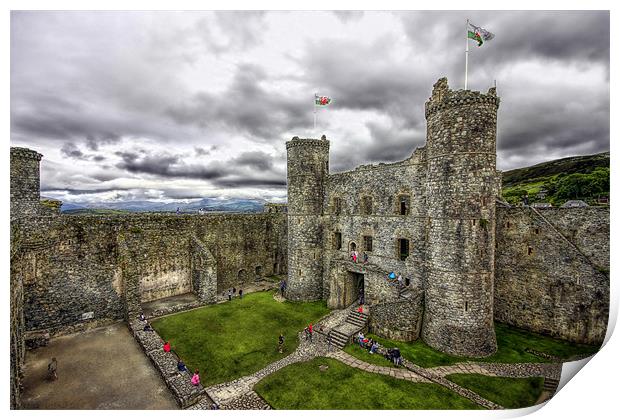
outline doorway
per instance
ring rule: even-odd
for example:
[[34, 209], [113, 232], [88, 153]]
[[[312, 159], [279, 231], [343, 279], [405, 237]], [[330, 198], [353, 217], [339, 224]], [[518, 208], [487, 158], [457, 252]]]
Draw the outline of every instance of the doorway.
[[358, 302], [361, 296], [364, 296], [364, 274], [348, 271], [343, 292], [343, 302], [345, 307], [350, 305], [355, 302]]

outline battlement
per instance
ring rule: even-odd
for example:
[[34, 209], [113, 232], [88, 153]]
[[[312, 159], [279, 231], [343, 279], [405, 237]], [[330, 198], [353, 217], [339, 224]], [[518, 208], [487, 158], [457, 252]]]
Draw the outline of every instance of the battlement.
[[11, 147], [10, 150], [11, 154], [11, 158], [16, 157], [18, 158], [29, 159], [40, 161], [43, 155], [33, 150], [27, 148], [19, 147]]
[[308, 138], [304, 139], [294, 136], [290, 141], [286, 142], [286, 148], [287, 150], [293, 147], [306, 146], [319, 147], [329, 149], [329, 140], [327, 140], [325, 134], [319, 139], [314, 139]]
[[496, 109], [500, 102], [500, 98], [496, 94], [496, 88], [493, 87], [489, 88], [486, 94], [480, 93], [479, 91], [463, 90], [450, 90], [446, 78], [442, 78], [434, 85], [431, 97], [425, 104], [425, 117], [427, 118], [437, 111], [465, 105], [484, 104], [494, 105]]

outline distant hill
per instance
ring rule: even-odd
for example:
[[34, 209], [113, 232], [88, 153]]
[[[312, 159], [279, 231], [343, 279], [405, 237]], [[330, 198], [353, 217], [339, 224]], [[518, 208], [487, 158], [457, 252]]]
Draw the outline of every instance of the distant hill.
[[174, 202], [168, 203], [152, 201], [129, 201], [109, 202], [87, 203], [62, 203], [61, 212], [69, 214], [107, 214], [133, 212], [176, 212], [178, 207], [180, 213], [219, 212], [252, 213], [262, 212], [265, 201], [257, 199], [232, 199], [204, 198], [199, 200], [186, 203], [182, 202]]
[[610, 152], [606, 152], [598, 154], [585, 156], [578, 156], [559, 159], [542, 163], [528, 167], [503, 172], [502, 178], [504, 187], [511, 187], [526, 182], [534, 182], [541, 178], [546, 178], [554, 175], [578, 173], [589, 173], [598, 167], [605, 167], [609, 168], [610, 162]]
[[557, 206], [570, 199], [581, 199], [586, 201], [590, 204], [597, 204], [598, 197], [609, 197], [609, 174], [610, 156], [609, 151], [594, 155], [569, 157], [542, 163], [528, 167], [503, 172], [502, 176], [503, 184], [502, 194], [505, 200], [514, 204], [521, 201], [523, 196], [527, 193], [529, 202], [549, 202]]

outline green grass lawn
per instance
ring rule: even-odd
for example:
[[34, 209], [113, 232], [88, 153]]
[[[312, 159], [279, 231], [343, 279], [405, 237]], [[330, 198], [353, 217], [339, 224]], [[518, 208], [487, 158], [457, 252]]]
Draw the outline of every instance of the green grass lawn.
[[[248, 294], [239, 299], [161, 318], [152, 322], [153, 327], [164, 340], [170, 340], [173, 349], [191, 370], [200, 369], [202, 384], [206, 386], [227, 381], [256, 372], [270, 363], [281, 358], [294, 351], [298, 344], [297, 332], [302, 330], [310, 322], [315, 322], [329, 312], [325, 302], [298, 303], [294, 302], [279, 302], [273, 299], [273, 291]], [[278, 335], [282, 332], [285, 337], [285, 350], [283, 354], [277, 352]]]
[[[469, 400], [437, 384], [417, 383], [401, 380], [388, 376], [370, 373], [348, 366], [336, 360], [325, 358], [317, 358], [307, 362], [292, 364], [266, 377], [255, 386], [255, 391], [276, 409], [361, 409], [365, 410], [388, 409], [483, 409]], [[320, 365], [326, 365], [330, 368], [322, 372], [318, 369]]]
[[[420, 366], [425, 367], [448, 365], [470, 360], [474, 361], [508, 363], [539, 362], [548, 362], [547, 359], [525, 352], [526, 347], [544, 353], [562, 358], [567, 358], [574, 355], [595, 353], [599, 347], [590, 345], [577, 344], [518, 329], [505, 324], [495, 323], [495, 327], [498, 346], [497, 352], [489, 357], [481, 358], [472, 358], [452, 356], [433, 349], [420, 340], [410, 343], [384, 339], [372, 334], [368, 335], [379, 342], [383, 347], [398, 347], [403, 357]], [[367, 353], [362, 356], [362, 349], [355, 349], [353, 343], [344, 347], [346, 352], [370, 363], [381, 364], [386, 360], [381, 355], [371, 355]]]
[[458, 384], [475, 392], [481, 396], [506, 408], [521, 408], [531, 406], [535, 404], [543, 390], [544, 378], [540, 377], [523, 378], [490, 377], [477, 374], [453, 374], [446, 377], [448, 379]]

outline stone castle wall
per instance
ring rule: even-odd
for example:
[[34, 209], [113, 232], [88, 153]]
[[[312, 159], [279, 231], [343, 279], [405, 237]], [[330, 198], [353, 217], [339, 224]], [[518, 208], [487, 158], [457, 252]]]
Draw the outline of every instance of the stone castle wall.
[[427, 135], [427, 180], [426, 187], [429, 222], [428, 245], [428, 272], [425, 284], [425, 310], [422, 335], [426, 343], [444, 352], [458, 355], [483, 356], [494, 353], [497, 348], [493, 323], [493, 293], [495, 200], [499, 192], [499, 175], [496, 170], [496, 125], [499, 100], [493, 88], [486, 94], [469, 91], [453, 91], [448, 88], [447, 79], [441, 79], [435, 84], [430, 100], [426, 103]]
[[40, 172], [39, 165], [42, 155], [30, 149], [18, 147], [11, 147], [10, 152], [10, 211], [11, 215], [17, 214], [30, 215], [36, 214], [39, 210], [40, 206], [39, 202], [40, 198]]
[[325, 197], [326, 180], [329, 170], [329, 142], [324, 139], [300, 139], [296, 137], [286, 143], [287, 153], [287, 165], [288, 201], [287, 205], [288, 217], [288, 284], [286, 292], [287, 299], [296, 300], [318, 300], [323, 298], [323, 244], [324, 230], [322, 220], [323, 205]]
[[495, 275], [495, 292], [494, 311], [496, 320], [537, 332], [576, 342], [597, 344], [603, 341], [606, 331], [609, 312], [609, 208], [579, 208], [534, 210], [530, 208], [497, 208], [497, 241]]
[[370, 307], [370, 331], [383, 337], [394, 340], [405, 341], [414, 341], [419, 338], [423, 317], [423, 292], [420, 291], [411, 298], [403, 299], [393, 302], [381, 303], [375, 304]]
[[[426, 230], [426, 200], [424, 187], [426, 163], [424, 159], [424, 149], [418, 149], [410, 158], [404, 161], [386, 165], [366, 165], [351, 171], [331, 174], [328, 179], [328, 190], [323, 210], [325, 227], [323, 246], [325, 250], [324, 270], [325, 274], [323, 290], [328, 291], [341, 288], [347, 277], [341, 274], [342, 265], [349, 261], [353, 243], [361, 258], [366, 251], [368, 257], [368, 263], [377, 274], [375, 279], [366, 274], [366, 298], [368, 303], [390, 300], [392, 296], [385, 280], [389, 272], [400, 273], [412, 283], [421, 286], [424, 270]], [[404, 262], [400, 257], [398, 239], [409, 239], [409, 255]], [[326, 292], [325, 298], [332, 307], [344, 307], [347, 303]], [[409, 200], [408, 214], [401, 216], [399, 197], [407, 196]], [[372, 250], [367, 249], [364, 237], [372, 237]], [[336, 236], [339, 232], [342, 246], [337, 250]], [[338, 210], [336, 200], [340, 202]]]
[[[109, 216], [89, 215], [66, 215], [54, 217], [38, 217], [24, 220], [22, 252], [17, 263], [23, 265], [24, 303], [26, 330], [44, 330], [56, 333], [94, 323], [107, 322], [125, 317], [127, 300], [135, 300], [133, 308], [139, 308], [139, 303], [198, 290], [192, 280], [201, 275], [205, 286], [200, 288], [201, 298], [206, 302], [215, 300], [215, 295], [234, 285], [238, 288], [253, 281], [258, 275], [266, 276], [286, 270], [286, 249], [280, 246], [286, 234], [285, 214], [263, 214], [213, 215], [134, 214]], [[192, 243], [192, 238], [197, 238], [206, 249], [197, 249]]]

